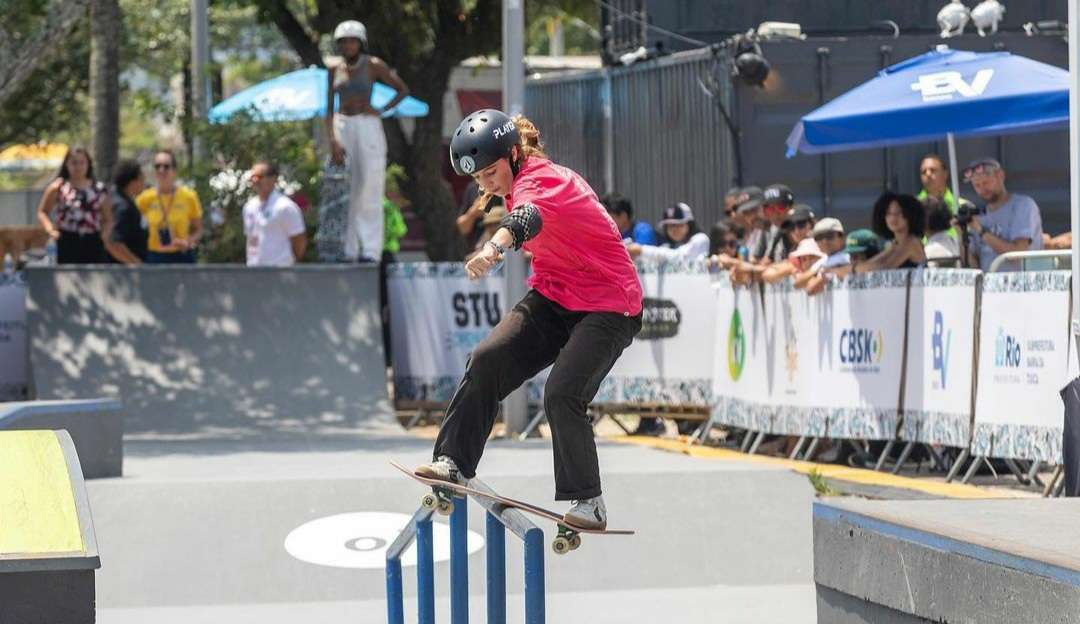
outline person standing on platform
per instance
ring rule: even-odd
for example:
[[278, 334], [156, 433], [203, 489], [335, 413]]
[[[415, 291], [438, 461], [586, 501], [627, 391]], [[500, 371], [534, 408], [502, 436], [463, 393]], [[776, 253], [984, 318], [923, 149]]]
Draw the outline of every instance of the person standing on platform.
[[129, 265], [138, 265], [145, 262], [147, 252], [148, 232], [146, 223], [133, 198], [138, 196], [145, 188], [145, 179], [141, 167], [137, 161], [126, 158], [115, 165], [113, 202], [114, 212], [114, 225], [106, 242], [107, 251], [118, 262]]
[[[104, 183], [95, 180], [91, 156], [85, 148], [75, 147], [67, 152], [57, 176], [46, 188], [38, 207], [38, 219], [48, 235], [57, 242], [57, 263], [62, 264], [93, 264], [107, 262], [104, 238], [112, 228], [111, 199]], [[55, 223], [52, 216], [55, 210]]]
[[250, 171], [250, 182], [255, 194], [243, 207], [244, 230], [247, 241], [247, 265], [285, 267], [294, 265], [303, 258], [307, 244], [304, 220], [301, 212], [296, 203], [277, 189], [278, 170], [275, 164], [259, 160]]
[[[349, 204], [344, 251], [346, 258], [368, 263], [379, 262], [384, 245], [384, 197], [387, 147], [381, 116], [393, 108], [410, 93], [408, 87], [383, 60], [368, 53], [367, 29], [360, 21], [348, 20], [339, 24], [334, 30], [334, 42], [345, 62], [328, 67], [329, 86], [327, 104], [326, 127], [330, 141], [332, 162], [339, 164], [345, 163], [350, 173]], [[381, 109], [375, 109], [371, 103], [372, 90], [376, 79], [396, 89], [396, 96]], [[335, 114], [335, 100], [340, 103]]]
[[136, 204], [146, 221], [149, 233], [147, 263], [154, 264], [165, 264], [172, 263], [195, 264], [195, 252], [203, 231], [203, 210], [198, 197], [194, 190], [177, 184], [177, 162], [174, 154], [167, 150], [159, 150], [154, 156], [153, 165], [157, 186], [145, 190], [136, 199]]

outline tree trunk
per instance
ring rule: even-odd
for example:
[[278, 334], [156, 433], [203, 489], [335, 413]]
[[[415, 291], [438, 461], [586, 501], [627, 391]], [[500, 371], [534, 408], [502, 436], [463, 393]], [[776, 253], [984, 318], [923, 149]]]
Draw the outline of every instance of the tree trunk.
[[95, 173], [98, 180], [109, 181], [118, 157], [120, 128], [119, 115], [119, 46], [122, 24], [121, 11], [117, 0], [91, 0], [91, 25], [90, 90], [92, 95], [90, 105], [90, 122], [92, 137], [92, 153], [95, 164]]

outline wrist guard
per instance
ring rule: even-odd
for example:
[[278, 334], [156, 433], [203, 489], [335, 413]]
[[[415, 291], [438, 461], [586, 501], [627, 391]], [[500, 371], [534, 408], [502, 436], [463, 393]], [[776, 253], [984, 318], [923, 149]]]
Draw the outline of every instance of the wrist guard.
[[500, 226], [508, 229], [513, 234], [513, 250], [520, 250], [524, 243], [534, 238], [540, 233], [543, 224], [539, 209], [531, 204], [524, 204], [506, 215], [500, 222]]

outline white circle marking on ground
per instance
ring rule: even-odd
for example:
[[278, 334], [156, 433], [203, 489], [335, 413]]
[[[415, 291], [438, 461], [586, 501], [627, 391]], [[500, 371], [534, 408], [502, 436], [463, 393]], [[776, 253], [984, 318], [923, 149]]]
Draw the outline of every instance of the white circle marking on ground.
[[[296, 559], [317, 565], [345, 568], [384, 568], [387, 549], [411, 520], [411, 515], [386, 512], [355, 512], [324, 517], [310, 521], [292, 530], [284, 540], [285, 550]], [[447, 561], [450, 557], [450, 531], [448, 523], [432, 522], [434, 562]], [[467, 551], [470, 555], [484, 547], [484, 538], [476, 532], [467, 531]], [[401, 556], [402, 566], [416, 566], [416, 546], [415, 541]]]

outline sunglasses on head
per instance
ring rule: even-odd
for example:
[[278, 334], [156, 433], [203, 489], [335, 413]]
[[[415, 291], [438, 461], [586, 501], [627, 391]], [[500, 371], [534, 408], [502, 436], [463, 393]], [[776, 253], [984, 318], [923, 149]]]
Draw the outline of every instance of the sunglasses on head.
[[989, 175], [997, 171], [999, 168], [992, 164], [981, 164], [965, 169], [963, 173], [965, 181], [969, 181], [976, 176]]

